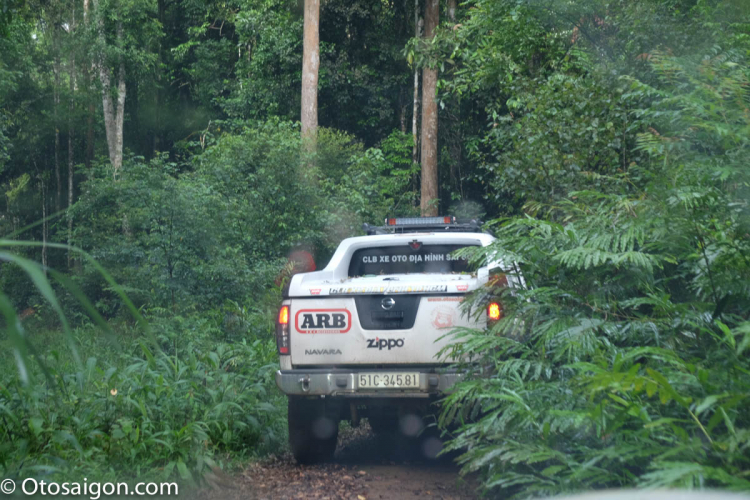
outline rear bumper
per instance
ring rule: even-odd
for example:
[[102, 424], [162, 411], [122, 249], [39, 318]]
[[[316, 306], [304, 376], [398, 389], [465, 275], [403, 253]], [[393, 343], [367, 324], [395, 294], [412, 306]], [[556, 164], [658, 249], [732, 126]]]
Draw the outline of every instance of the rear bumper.
[[[278, 370], [275, 375], [277, 385], [281, 391], [288, 395], [311, 396], [334, 396], [354, 398], [382, 397], [395, 398], [425, 398], [447, 392], [465, 375], [454, 370], [439, 369], [410, 368], [372, 369], [306, 369]], [[361, 372], [369, 373], [378, 372], [388, 373], [401, 372], [419, 373], [419, 388], [399, 389], [360, 389], [357, 375]]]

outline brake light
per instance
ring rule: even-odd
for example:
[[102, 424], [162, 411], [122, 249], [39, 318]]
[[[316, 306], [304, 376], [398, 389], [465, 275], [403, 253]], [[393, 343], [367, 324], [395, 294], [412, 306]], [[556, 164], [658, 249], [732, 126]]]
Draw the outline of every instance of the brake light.
[[290, 355], [289, 330], [289, 305], [284, 305], [279, 309], [278, 320], [276, 326], [276, 338], [278, 351], [280, 355]]
[[282, 306], [279, 312], [279, 318], [278, 320], [279, 324], [284, 325], [288, 325], [289, 317], [289, 307], [287, 306]]
[[488, 305], [487, 311], [488, 319], [492, 321], [496, 321], [502, 318], [502, 309], [499, 303], [493, 302]]

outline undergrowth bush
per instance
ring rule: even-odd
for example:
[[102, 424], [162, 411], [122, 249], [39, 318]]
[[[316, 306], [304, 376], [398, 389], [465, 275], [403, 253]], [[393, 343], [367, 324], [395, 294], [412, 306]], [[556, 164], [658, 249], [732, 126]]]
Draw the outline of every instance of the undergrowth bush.
[[473, 258], [481, 262], [498, 259], [519, 263], [528, 287], [501, 293], [505, 317], [488, 331], [457, 331], [456, 354], [472, 356], [479, 363], [465, 366], [472, 374], [446, 399], [440, 423], [459, 427], [448, 449], [463, 450], [460, 460], [466, 470], [481, 470], [485, 489], [527, 497], [610, 487], [666, 487], [750, 489], [750, 206], [750, 186], [746, 162], [750, 148], [750, 96], [745, 55], [718, 50], [698, 60], [655, 53], [648, 56], [658, 78], [657, 87], [625, 78], [626, 92], [654, 103], [649, 109], [633, 111], [653, 125], [638, 138], [638, 148], [652, 160], [602, 180], [622, 189], [573, 191], [561, 202], [526, 204], [531, 215], [494, 221], [498, 239], [492, 246], [474, 251]]
[[14, 374], [4, 373], [0, 385], [0, 414], [3, 420], [0, 456], [0, 475], [13, 478], [35, 477], [125, 479], [134, 477], [181, 478], [188, 481], [199, 480], [210, 468], [269, 451], [283, 441], [282, 407], [272, 379], [276, 366], [275, 344], [270, 338], [249, 341], [200, 346], [189, 342], [172, 354], [150, 348], [140, 340], [106, 363], [90, 356], [79, 370], [59, 350], [50, 350], [38, 360], [44, 369], [35, 384], [26, 385]]
[[[98, 272], [132, 317], [121, 322], [106, 321], [73, 279], [11, 252], [36, 243], [0, 239], [0, 259], [20, 268], [64, 326], [47, 330], [36, 319], [18, 313], [4, 291], [0, 289], [0, 325], [4, 334], [0, 341], [0, 474], [10, 478], [120, 480], [159, 478], [198, 483], [212, 469], [275, 449], [284, 439], [282, 396], [274, 389], [273, 374], [277, 366], [275, 345], [264, 306], [278, 299], [280, 288], [274, 287], [258, 298], [257, 306], [243, 317], [249, 321], [230, 334], [216, 314], [179, 314], [155, 307], [139, 312], [119, 285], [91, 256], [75, 248], [75, 254]], [[72, 327], [58, 298], [65, 295], [88, 315], [88, 321]]]

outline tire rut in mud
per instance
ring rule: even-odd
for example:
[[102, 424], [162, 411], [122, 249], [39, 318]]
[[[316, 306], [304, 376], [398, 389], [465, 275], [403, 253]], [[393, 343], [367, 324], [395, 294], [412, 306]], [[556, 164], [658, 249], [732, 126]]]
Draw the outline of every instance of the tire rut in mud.
[[342, 429], [334, 462], [307, 466], [299, 466], [289, 453], [252, 464], [239, 474], [215, 481], [216, 488], [204, 491], [199, 497], [205, 500], [305, 499], [354, 500], [394, 499], [399, 500], [426, 499], [462, 500], [475, 498], [474, 485], [459, 478], [458, 468], [449, 457], [428, 458], [424, 456], [436, 454], [434, 437], [428, 432], [419, 438], [410, 439], [398, 434], [375, 435], [365, 421], [359, 428]]

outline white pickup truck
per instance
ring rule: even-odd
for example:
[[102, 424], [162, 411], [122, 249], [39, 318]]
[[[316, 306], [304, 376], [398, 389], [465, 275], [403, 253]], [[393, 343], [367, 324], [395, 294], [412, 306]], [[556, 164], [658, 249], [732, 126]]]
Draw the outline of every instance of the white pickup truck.
[[[459, 307], [467, 294], [488, 283], [491, 272], [502, 267], [494, 264], [471, 271], [466, 259], [456, 257], [453, 252], [464, 247], [489, 245], [495, 238], [479, 231], [479, 224], [458, 224], [453, 217], [388, 219], [384, 227], [364, 226], [369, 235], [344, 239], [324, 270], [294, 275], [279, 312], [276, 333], [281, 368], [276, 375], [277, 386], [289, 397], [288, 418], [290, 445], [296, 459], [303, 464], [330, 459], [335, 451], [339, 420], [351, 420], [355, 426], [361, 417], [367, 417], [376, 433], [404, 429], [404, 417], [424, 414], [430, 410], [430, 404], [455, 383], [462, 375], [449, 369], [451, 361], [438, 353], [452, 341], [445, 336], [455, 327], [484, 327], [488, 317], [471, 318]], [[502, 311], [498, 303], [490, 303], [486, 309], [490, 320], [499, 319]], [[498, 275], [507, 287], [510, 276]]]

